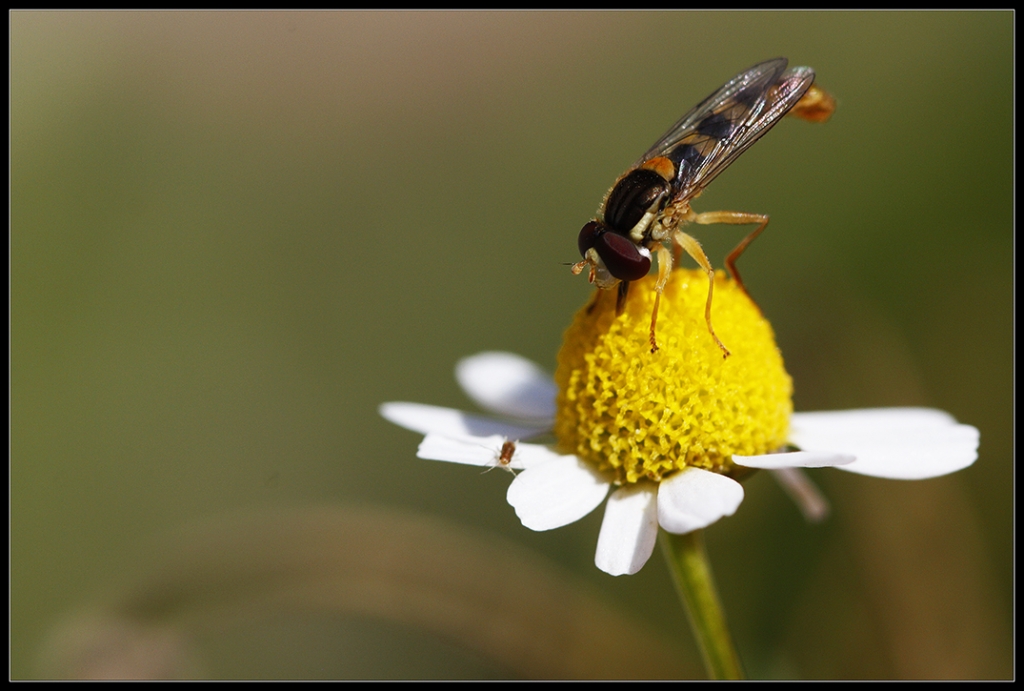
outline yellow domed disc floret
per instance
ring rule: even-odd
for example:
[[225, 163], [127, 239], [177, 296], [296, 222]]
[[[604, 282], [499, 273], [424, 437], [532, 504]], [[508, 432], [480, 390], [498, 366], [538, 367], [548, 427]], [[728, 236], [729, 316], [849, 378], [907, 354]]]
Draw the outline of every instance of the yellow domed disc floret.
[[616, 315], [616, 290], [597, 290], [594, 299], [576, 315], [564, 338], [555, 378], [559, 388], [555, 432], [561, 452], [575, 454], [614, 476], [621, 485], [647, 479], [656, 481], [673, 472], [690, 466], [727, 474], [733, 472], [732, 454], [755, 455], [776, 451], [786, 444], [792, 401], [792, 382], [784, 367], [770, 324], [731, 279], [715, 278], [713, 317], [716, 332], [733, 354], [725, 360], [709, 332], [704, 316], [708, 285], [705, 272], [677, 270], [672, 273], [661, 300], [657, 331], [659, 351], [652, 353], [649, 335], [656, 277], [652, 275], [631, 284], [622, 314]]

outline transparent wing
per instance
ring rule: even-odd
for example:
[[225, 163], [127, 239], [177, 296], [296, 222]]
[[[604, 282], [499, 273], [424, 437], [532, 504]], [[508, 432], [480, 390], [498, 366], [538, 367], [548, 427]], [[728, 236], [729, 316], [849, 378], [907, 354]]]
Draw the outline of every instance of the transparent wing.
[[778, 58], [757, 65], [738, 75], [681, 118], [646, 152], [637, 165], [662, 155], [675, 163], [676, 172], [674, 201], [691, 198], [697, 194], [741, 154], [762, 136], [798, 102], [814, 81], [814, 72], [811, 68], [801, 67], [786, 70], [786, 58]]
[[752, 107], [762, 100], [770, 87], [776, 82], [785, 69], [789, 61], [785, 58], [777, 58], [756, 65], [738, 75], [721, 87], [684, 115], [664, 133], [636, 163], [638, 165], [652, 158], [663, 155], [670, 150], [683, 138], [694, 131], [695, 126], [724, 105], [733, 102], [750, 102]]

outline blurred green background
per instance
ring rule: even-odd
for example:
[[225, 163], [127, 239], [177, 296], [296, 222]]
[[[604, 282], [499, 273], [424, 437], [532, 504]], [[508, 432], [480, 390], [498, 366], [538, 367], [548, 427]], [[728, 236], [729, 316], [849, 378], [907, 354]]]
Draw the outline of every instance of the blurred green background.
[[[11, 673], [16, 679], [57, 674], [39, 657], [66, 615], [138, 584], [164, 537], [228, 514], [356, 505], [440, 519], [513, 544], [629, 615], [699, 668], [693, 643], [659, 553], [638, 576], [611, 578], [592, 566], [601, 511], [568, 528], [537, 534], [522, 527], [504, 498], [509, 476], [414, 458], [418, 437], [389, 425], [375, 413], [381, 401], [410, 400], [471, 409], [451, 376], [458, 358], [486, 349], [514, 350], [552, 369], [562, 332], [591, 289], [563, 265], [577, 260], [576, 235], [617, 176], [686, 110], [748, 65], [779, 55], [816, 68], [819, 83], [838, 98], [838, 112], [824, 127], [787, 119], [723, 174], [695, 204], [698, 211], [725, 209], [769, 213], [773, 224], [741, 260], [745, 281], [773, 323], [795, 384], [797, 410], [908, 405], [939, 407], [981, 430], [980, 460], [964, 473], [920, 483], [887, 482], [825, 470], [814, 473], [835, 508], [827, 523], [810, 527], [765, 473], [750, 479], [742, 509], [708, 531], [709, 547], [742, 658], [752, 676], [819, 678], [1011, 677], [1012, 536], [1013, 16], [1010, 12], [702, 13], [423, 13], [13, 12], [11, 21]], [[266, 622], [258, 616], [199, 641], [202, 676], [514, 677], [528, 672], [410, 622], [339, 611]], [[712, 227], [697, 232], [716, 266], [746, 230]], [[621, 657], [642, 659], [644, 652], [622, 640]], [[495, 589], [521, 582], [513, 567]]]

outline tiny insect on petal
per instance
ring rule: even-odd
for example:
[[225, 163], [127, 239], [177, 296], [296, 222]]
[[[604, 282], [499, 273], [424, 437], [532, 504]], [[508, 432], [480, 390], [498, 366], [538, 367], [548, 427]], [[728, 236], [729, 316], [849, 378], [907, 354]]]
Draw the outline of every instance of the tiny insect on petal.
[[[419, 445], [417, 455], [421, 459], [443, 461], [485, 467], [499, 465], [518, 470], [528, 468], [555, 459], [562, 457], [544, 445], [509, 442], [505, 437], [494, 435], [487, 437], [463, 436], [456, 437], [438, 434], [428, 434]], [[507, 463], [501, 456], [508, 451]]]
[[428, 434], [418, 446], [417, 457], [429, 460], [436, 460], [478, 466], [486, 466], [494, 463], [496, 449], [500, 450], [505, 441], [504, 437], [499, 436], [458, 438], [444, 435]]

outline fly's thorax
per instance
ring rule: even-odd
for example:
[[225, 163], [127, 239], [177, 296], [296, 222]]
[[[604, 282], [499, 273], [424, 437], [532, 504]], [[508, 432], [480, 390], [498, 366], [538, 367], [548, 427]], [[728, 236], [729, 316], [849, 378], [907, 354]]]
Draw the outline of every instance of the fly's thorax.
[[627, 236], [648, 216], [659, 211], [671, 194], [671, 184], [656, 171], [644, 168], [638, 168], [629, 172], [618, 181], [609, 194], [603, 207], [603, 219], [608, 228], [619, 234]]

